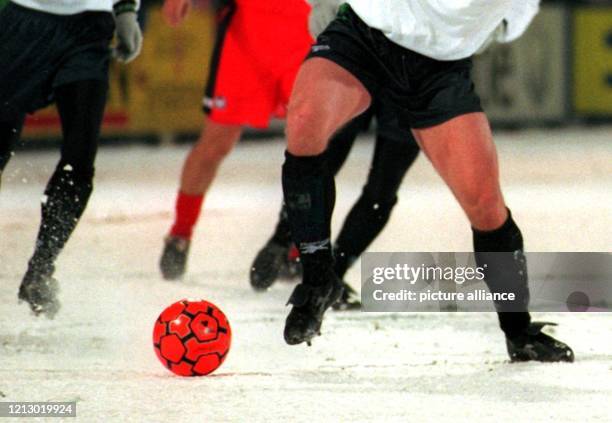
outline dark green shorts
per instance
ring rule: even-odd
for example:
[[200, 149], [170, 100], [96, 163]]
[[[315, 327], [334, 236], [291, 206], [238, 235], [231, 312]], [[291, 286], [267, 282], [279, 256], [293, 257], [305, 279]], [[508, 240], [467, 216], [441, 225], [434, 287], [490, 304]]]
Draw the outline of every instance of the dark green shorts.
[[430, 127], [442, 123], [462, 114], [482, 111], [480, 100], [475, 91], [471, 76], [472, 62], [470, 58], [454, 61], [439, 61], [414, 52], [390, 41], [381, 31], [368, 27], [346, 3], [341, 8], [336, 18], [317, 39], [308, 57], [319, 57], [327, 59], [343, 67], [361, 81], [373, 98], [380, 102], [389, 103], [396, 108], [400, 124], [405, 127], [416, 128]]
[[10, 3], [0, 11], [0, 113], [0, 120], [7, 121], [45, 106], [52, 102], [54, 89], [59, 86], [78, 81], [89, 80], [99, 80], [108, 81], [108, 70], [110, 58], [109, 45], [114, 33], [114, 20], [111, 13], [103, 12], [87, 12], [74, 15], [56, 15], [33, 10]]

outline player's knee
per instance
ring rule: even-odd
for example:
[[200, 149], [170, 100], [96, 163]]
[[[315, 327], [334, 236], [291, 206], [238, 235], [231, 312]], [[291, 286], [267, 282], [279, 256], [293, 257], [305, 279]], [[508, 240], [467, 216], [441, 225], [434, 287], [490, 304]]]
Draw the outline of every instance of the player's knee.
[[472, 225], [472, 226], [481, 228], [490, 227], [495, 227], [498, 223], [500, 211], [504, 209], [503, 199], [500, 193], [496, 190], [476, 190], [463, 197], [462, 205]]
[[324, 125], [319, 120], [319, 114], [311, 108], [305, 107], [297, 107], [291, 110], [287, 118], [286, 133], [288, 144], [288, 150], [295, 155], [316, 155], [320, 154], [325, 150], [329, 134], [326, 135]]
[[212, 165], [216, 165], [223, 161], [228, 154], [232, 151], [234, 144], [233, 140], [207, 140], [205, 145], [203, 149], [202, 160], [205, 164]]

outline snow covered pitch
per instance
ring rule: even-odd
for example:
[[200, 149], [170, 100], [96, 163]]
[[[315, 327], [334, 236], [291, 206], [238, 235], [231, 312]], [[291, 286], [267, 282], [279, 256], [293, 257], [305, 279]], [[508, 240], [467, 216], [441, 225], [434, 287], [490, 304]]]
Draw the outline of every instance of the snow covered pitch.
[[[312, 347], [284, 345], [282, 331], [292, 284], [283, 281], [264, 294], [252, 292], [248, 283], [249, 267], [254, 255], [272, 231], [281, 197], [280, 178], [283, 144], [279, 141], [243, 143], [225, 164], [208, 198], [192, 247], [187, 278], [179, 284], [162, 281], [157, 266], [163, 238], [171, 222], [175, 190], [186, 147], [103, 147], [98, 155], [96, 187], [88, 210], [57, 265], [63, 308], [54, 321], [33, 318], [24, 304], [17, 305], [16, 292], [32, 248], [39, 220], [39, 199], [58, 156], [56, 152], [19, 153], [5, 171], [0, 196], [0, 401], [77, 401], [77, 421], [163, 422], [378, 421], [425, 422], [612, 421], [612, 316], [608, 314], [542, 314], [534, 318], [559, 322], [553, 334], [575, 348], [575, 364], [509, 364], [502, 335], [493, 314], [402, 314], [328, 313], [321, 338], [315, 339]], [[612, 158], [611, 127], [585, 130], [538, 130], [497, 134], [504, 191], [530, 251], [609, 251], [612, 244]], [[389, 226], [371, 248], [375, 251], [470, 251], [472, 239], [466, 219], [449, 192], [422, 157], [407, 176]], [[217, 304], [227, 314], [233, 329], [233, 344], [226, 363], [211, 377], [186, 379], [173, 376], [157, 362], [150, 339], [154, 320], [165, 306], [184, 297], [204, 298]], [[350, 204], [358, 197], [371, 157], [371, 137], [361, 139], [337, 181], [338, 197], [334, 226], [337, 230]], [[348, 273], [348, 282], [359, 287], [358, 267]]]

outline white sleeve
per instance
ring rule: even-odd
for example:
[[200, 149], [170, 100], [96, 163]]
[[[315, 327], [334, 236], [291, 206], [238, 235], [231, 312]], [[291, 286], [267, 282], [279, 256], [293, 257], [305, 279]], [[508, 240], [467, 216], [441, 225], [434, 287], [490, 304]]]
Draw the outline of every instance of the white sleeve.
[[538, 13], [540, 0], [515, 0], [508, 14], [505, 18], [505, 27], [496, 40], [503, 43], [511, 42], [522, 36]]

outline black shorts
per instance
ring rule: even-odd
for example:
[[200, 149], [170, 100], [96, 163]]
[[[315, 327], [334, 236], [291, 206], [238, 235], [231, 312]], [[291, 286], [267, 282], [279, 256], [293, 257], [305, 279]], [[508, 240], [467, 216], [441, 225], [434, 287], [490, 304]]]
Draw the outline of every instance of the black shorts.
[[358, 79], [370, 93], [373, 99], [380, 99], [395, 105], [398, 109], [400, 124], [405, 127], [418, 128], [430, 127], [442, 123], [462, 114], [482, 111], [480, 100], [475, 91], [471, 76], [472, 62], [470, 58], [454, 61], [439, 61], [414, 52], [390, 41], [381, 31], [368, 27], [346, 3], [340, 9], [336, 19], [319, 35], [307, 58], [318, 57], [327, 59], [343, 67]]
[[383, 97], [373, 97], [371, 109], [376, 119], [377, 124], [376, 129], [377, 135], [394, 142], [417, 144], [409, 126], [401, 123], [402, 109], [398, 108], [394, 103]]
[[103, 12], [88, 12], [72, 15], [56, 15], [33, 10], [10, 3], [0, 11], [0, 83], [0, 120], [7, 121], [46, 106], [53, 101], [54, 88], [68, 83], [86, 80], [100, 80], [108, 82], [108, 70], [110, 58], [110, 42], [114, 33], [115, 24], [111, 13]]

